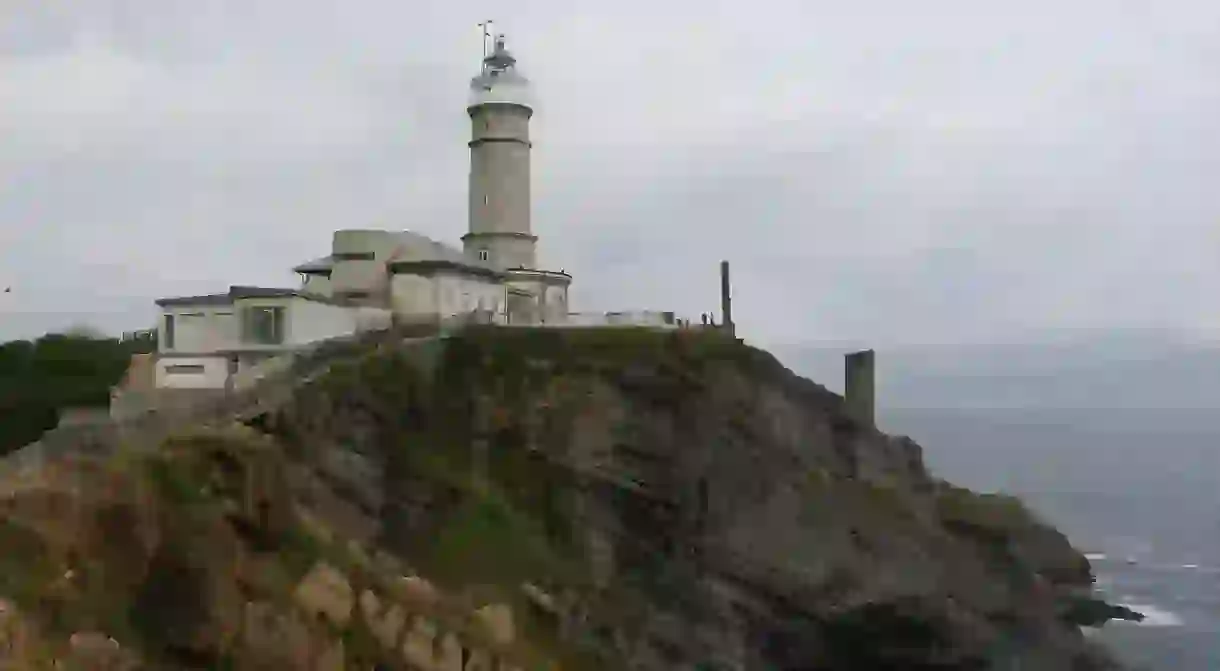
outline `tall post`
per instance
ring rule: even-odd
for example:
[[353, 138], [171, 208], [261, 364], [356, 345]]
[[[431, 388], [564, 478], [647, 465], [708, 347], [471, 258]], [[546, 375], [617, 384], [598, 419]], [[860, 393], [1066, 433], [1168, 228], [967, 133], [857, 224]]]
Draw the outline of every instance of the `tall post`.
[[732, 318], [731, 299], [731, 287], [729, 262], [723, 259], [720, 263], [721, 297], [722, 327], [728, 332], [730, 336], [735, 335], [735, 325]]
[[871, 428], [875, 425], [875, 353], [871, 349], [847, 354], [845, 358], [845, 401], [848, 413], [857, 421]]

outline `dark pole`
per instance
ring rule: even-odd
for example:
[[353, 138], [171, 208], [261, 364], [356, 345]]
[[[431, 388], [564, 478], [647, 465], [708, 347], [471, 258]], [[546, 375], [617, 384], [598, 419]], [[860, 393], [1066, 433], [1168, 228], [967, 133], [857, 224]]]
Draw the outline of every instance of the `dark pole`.
[[732, 318], [731, 301], [731, 290], [729, 262], [723, 259], [720, 263], [721, 296], [722, 324], [732, 335], [734, 330], [734, 323]]

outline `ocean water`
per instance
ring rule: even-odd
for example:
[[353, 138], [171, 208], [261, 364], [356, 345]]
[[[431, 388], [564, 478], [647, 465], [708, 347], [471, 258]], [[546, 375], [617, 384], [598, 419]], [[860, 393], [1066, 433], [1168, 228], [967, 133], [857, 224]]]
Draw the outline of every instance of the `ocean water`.
[[979, 490], [1012, 492], [1061, 530], [1091, 558], [1101, 591], [1110, 599], [1147, 615], [1142, 623], [1111, 622], [1094, 634], [1136, 669], [1155, 671], [1220, 671], [1220, 416], [1206, 410], [1066, 410], [1051, 411], [985, 410], [956, 411], [908, 410], [884, 413], [880, 420], [887, 431], [911, 435], [924, 446], [926, 461], [939, 476]]

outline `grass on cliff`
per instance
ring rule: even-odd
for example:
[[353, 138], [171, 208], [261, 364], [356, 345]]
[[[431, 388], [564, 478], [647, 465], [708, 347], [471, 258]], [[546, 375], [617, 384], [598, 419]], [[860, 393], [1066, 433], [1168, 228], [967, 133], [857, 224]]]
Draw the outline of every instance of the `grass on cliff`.
[[943, 482], [935, 497], [937, 514], [943, 524], [952, 531], [990, 541], [1003, 541], [1013, 534], [1037, 523], [1036, 518], [1018, 498], [1002, 494], [981, 494]]

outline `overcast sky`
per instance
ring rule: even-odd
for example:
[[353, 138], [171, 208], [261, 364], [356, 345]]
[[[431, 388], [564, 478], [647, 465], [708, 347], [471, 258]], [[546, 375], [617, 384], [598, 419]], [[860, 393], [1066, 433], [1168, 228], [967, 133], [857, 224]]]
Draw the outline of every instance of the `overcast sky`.
[[466, 227], [466, 91], [480, 56], [478, 20], [496, 18], [540, 100], [534, 130], [534, 221], [542, 262], [574, 273], [573, 309], [671, 308], [692, 317], [717, 308], [717, 261], [733, 260], [737, 321], [757, 341], [1006, 342], [1090, 329], [1160, 328], [1209, 337], [1220, 326], [1220, 4], [1211, 0], [1028, 0], [1013, 2], [875, 0], [723, 3], [677, 1], [409, 3], [398, 0], [5, 0], [0, 5], [0, 287], [0, 340], [86, 322], [113, 330], [150, 325], [154, 297], [224, 291], [229, 284], [293, 285], [292, 264], [327, 253], [331, 231], [346, 227], [405, 228], [455, 243]]

